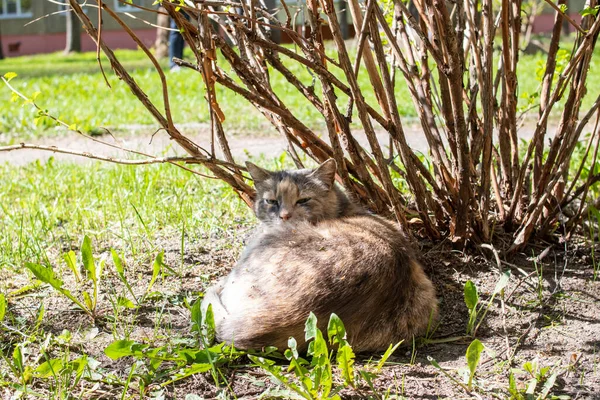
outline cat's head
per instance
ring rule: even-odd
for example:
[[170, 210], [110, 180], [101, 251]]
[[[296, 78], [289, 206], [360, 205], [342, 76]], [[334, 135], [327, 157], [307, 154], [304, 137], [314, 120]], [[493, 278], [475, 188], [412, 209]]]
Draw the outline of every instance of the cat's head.
[[255, 201], [254, 211], [260, 221], [270, 223], [279, 223], [305, 221], [315, 223], [321, 220], [338, 217], [339, 211], [339, 195], [334, 185], [334, 181], [336, 169], [336, 162], [332, 159], [326, 161], [317, 168], [286, 171], [270, 171], [259, 167], [249, 162], [245, 163], [254, 182], [257, 193]]

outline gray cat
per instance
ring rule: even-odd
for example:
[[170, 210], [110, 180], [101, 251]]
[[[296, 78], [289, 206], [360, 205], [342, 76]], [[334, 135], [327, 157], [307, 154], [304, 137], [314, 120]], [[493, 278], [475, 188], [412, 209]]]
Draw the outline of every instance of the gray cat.
[[345, 324], [348, 340], [356, 352], [382, 352], [391, 344], [424, 333], [437, 315], [437, 302], [433, 285], [415, 258], [407, 240], [394, 223], [370, 214], [353, 202], [334, 183], [336, 164], [334, 160], [328, 160], [314, 170], [269, 171], [247, 162], [248, 170], [254, 181], [257, 192], [254, 212], [263, 223], [250, 241], [230, 274], [208, 289], [202, 304], [203, 311], [212, 303], [215, 320], [217, 340], [232, 343], [240, 349], [258, 349], [271, 345], [285, 350], [290, 335], [297, 339], [300, 349], [307, 349], [304, 340], [304, 324], [311, 311], [316, 314], [321, 329], [325, 328], [331, 313], [336, 313]]

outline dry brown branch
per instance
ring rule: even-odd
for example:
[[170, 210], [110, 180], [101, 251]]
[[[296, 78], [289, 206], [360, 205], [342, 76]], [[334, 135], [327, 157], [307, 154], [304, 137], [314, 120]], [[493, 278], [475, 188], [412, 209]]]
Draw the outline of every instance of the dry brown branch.
[[[229, 148], [225, 117], [217, 96], [219, 86], [234, 92], [253, 105], [287, 141], [287, 149], [297, 167], [306, 164], [301, 153], [319, 162], [335, 157], [339, 167], [338, 182], [372, 211], [394, 217], [402, 226], [407, 224], [407, 210], [417, 210], [424, 235], [434, 240], [446, 236], [461, 247], [470, 242], [490, 242], [496, 228], [512, 235], [511, 250], [517, 251], [531, 239], [534, 232], [551, 233], [550, 226], [571, 217], [571, 226], [585, 209], [587, 193], [599, 179], [591, 172], [585, 181], [581, 179], [583, 163], [596, 160], [599, 134], [591, 136], [582, 163], [573, 167], [574, 183], [563, 184], [572, 167], [571, 157], [588, 121], [600, 107], [600, 97], [589, 112], [579, 116], [587, 75], [600, 26], [600, 19], [588, 14], [579, 25], [571, 19], [553, 1], [545, 0], [557, 11], [542, 83], [539, 105], [530, 109], [538, 116], [533, 138], [524, 150], [519, 148], [518, 134], [523, 125], [517, 99], [521, 34], [521, 0], [495, 3], [491, 0], [413, 0], [414, 16], [404, 1], [394, 0], [391, 10], [382, 10], [380, 1], [368, 0], [362, 7], [357, 0], [347, 0], [357, 38], [356, 47], [349, 47], [343, 36], [333, 0], [307, 0], [304, 15], [305, 26], [297, 28], [293, 10], [282, 2], [281, 18], [256, 0], [238, 2], [217, 0], [163, 1], [164, 9], [177, 22], [195, 60], [175, 60], [178, 64], [194, 70], [203, 81], [211, 126], [211, 143], [196, 144], [178, 130], [170, 111], [169, 90], [165, 76], [153, 55], [104, 0], [96, 0], [98, 11], [103, 10], [136, 42], [151, 61], [160, 77], [164, 108], [157, 108], [125, 69], [103, 39], [100, 25], [95, 27], [75, 0], [68, 1], [97, 46], [105, 53], [115, 74], [122, 79], [168, 135], [186, 150], [190, 157], [166, 160], [178, 163], [199, 163], [232, 186], [249, 205], [254, 192], [245, 181]], [[409, 100], [398, 97], [397, 82], [403, 78], [429, 150], [425, 161], [408, 146], [405, 117], [399, 113], [398, 103]], [[274, 87], [274, 73], [282, 76], [322, 117], [322, 129], [315, 129], [295, 114], [278, 87]], [[579, 31], [571, 58], [558, 75], [557, 56], [561, 41], [561, 24], [565, 19]], [[555, 136], [548, 149], [544, 148], [549, 122], [559, 99], [565, 99]], [[566, 204], [577, 201], [577, 212], [564, 218], [559, 214]], [[277, 30], [292, 42], [293, 48], [274, 41], [271, 33]], [[358, 78], [361, 67], [368, 74], [369, 84], [360, 85]], [[313, 82], [307, 82], [294, 65], [309, 73]], [[157, 163], [159, 159], [147, 156], [147, 160], [126, 163]], [[179, 7], [191, 17], [190, 22], [181, 16]], [[332, 45], [325, 41], [324, 32], [332, 37]], [[391, 25], [385, 12], [393, 13]], [[531, 36], [530, 20], [525, 36]], [[590, 0], [588, 6], [595, 7], [598, 1]], [[495, 56], [500, 65], [492, 65]]]
[[[202, 160], [194, 157], [153, 157], [141, 160], [117, 158], [86, 152], [79, 151], [53, 146], [23, 143], [17, 145], [5, 146], [0, 146], [0, 152], [7, 152], [25, 149], [30, 149], [41, 150], [56, 153], [71, 155], [118, 164], [131, 165], [145, 165], [166, 163], [173, 164], [181, 162], [191, 164], [198, 164], [202, 163]], [[188, 171], [198, 175], [212, 179], [220, 179], [218, 178], [209, 176], [177, 164], [178, 167], [181, 167]]]

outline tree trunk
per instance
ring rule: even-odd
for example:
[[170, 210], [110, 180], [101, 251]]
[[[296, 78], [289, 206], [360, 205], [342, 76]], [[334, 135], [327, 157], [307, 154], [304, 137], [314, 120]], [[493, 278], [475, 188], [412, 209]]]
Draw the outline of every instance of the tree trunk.
[[[168, 58], [168, 45], [169, 31], [166, 29], [169, 28], [169, 21], [170, 17], [167, 15], [159, 13], [157, 16], [157, 21], [156, 23], [158, 27], [156, 31], [155, 54], [157, 58]], [[162, 6], [159, 8], [159, 12], [165, 12], [165, 10]]]
[[81, 26], [79, 21], [75, 14], [70, 10], [65, 14], [66, 22], [66, 45], [64, 51], [65, 54], [69, 54], [75, 52], [81, 52]]

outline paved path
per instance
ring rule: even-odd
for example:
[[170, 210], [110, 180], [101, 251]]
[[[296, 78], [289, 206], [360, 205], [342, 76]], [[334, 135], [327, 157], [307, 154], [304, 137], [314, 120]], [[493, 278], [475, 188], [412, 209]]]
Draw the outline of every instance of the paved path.
[[[154, 130], [150, 127], [143, 128], [137, 127], [132, 133], [117, 135], [117, 141], [125, 147], [141, 151], [158, 156], [166, 156], [185, 155], [184, 151], [163, 132], [157, 133], [154, 138], [150, 140]], [[228, 139], [233, 154], [236, 159], [241, 161], [247, 158], [247, 153], [256, 156], [263, 154], [268, 157], [274, 157], [280, 155], [286, 148], [286, 141], [279, 136], [262, 134], [257, 136], [235, 134]], [[99, 144], [74, 133], [66, 133], [65, 135], [32, 141], [26, 143], [40, 144], [117, 158], [128, 158], [127, 154], [120, 150]], [[53, 156], [58, 160], [66, 160], [85, 163], [95, 161], [84, 157], [54, 153], [48, 151], [35, 149], [22, 149], [8, 152], [0, 152], [0, 163], [8, 162], [13, 165], [21, 165], [37, 160], [44, 161]], [[427, 152], [428, 145], [419, 125], [405, 126], [405, 132], [408, 144], [416, 151]], [[205, 148], [210, 148], [210, 130], [206, 124], [185, 126], [186, 132], [190, 132], [189, 138]], [[524, 127], [520, 131], [520, 137], [527, 139], [532, 136], [534, 125]], [[383, 148], [387, 148], [389, 141], [386, 131], [380, 131], [377, 136]], [[364, 147], [369, 148], [365, 135], [361, 132], [354, 132], [358, 140]], [[106, 135], [99, 138], [110, 143], [116, 143], [111, 136]], [[323, 140], [328, 141], [325, 134]]]

